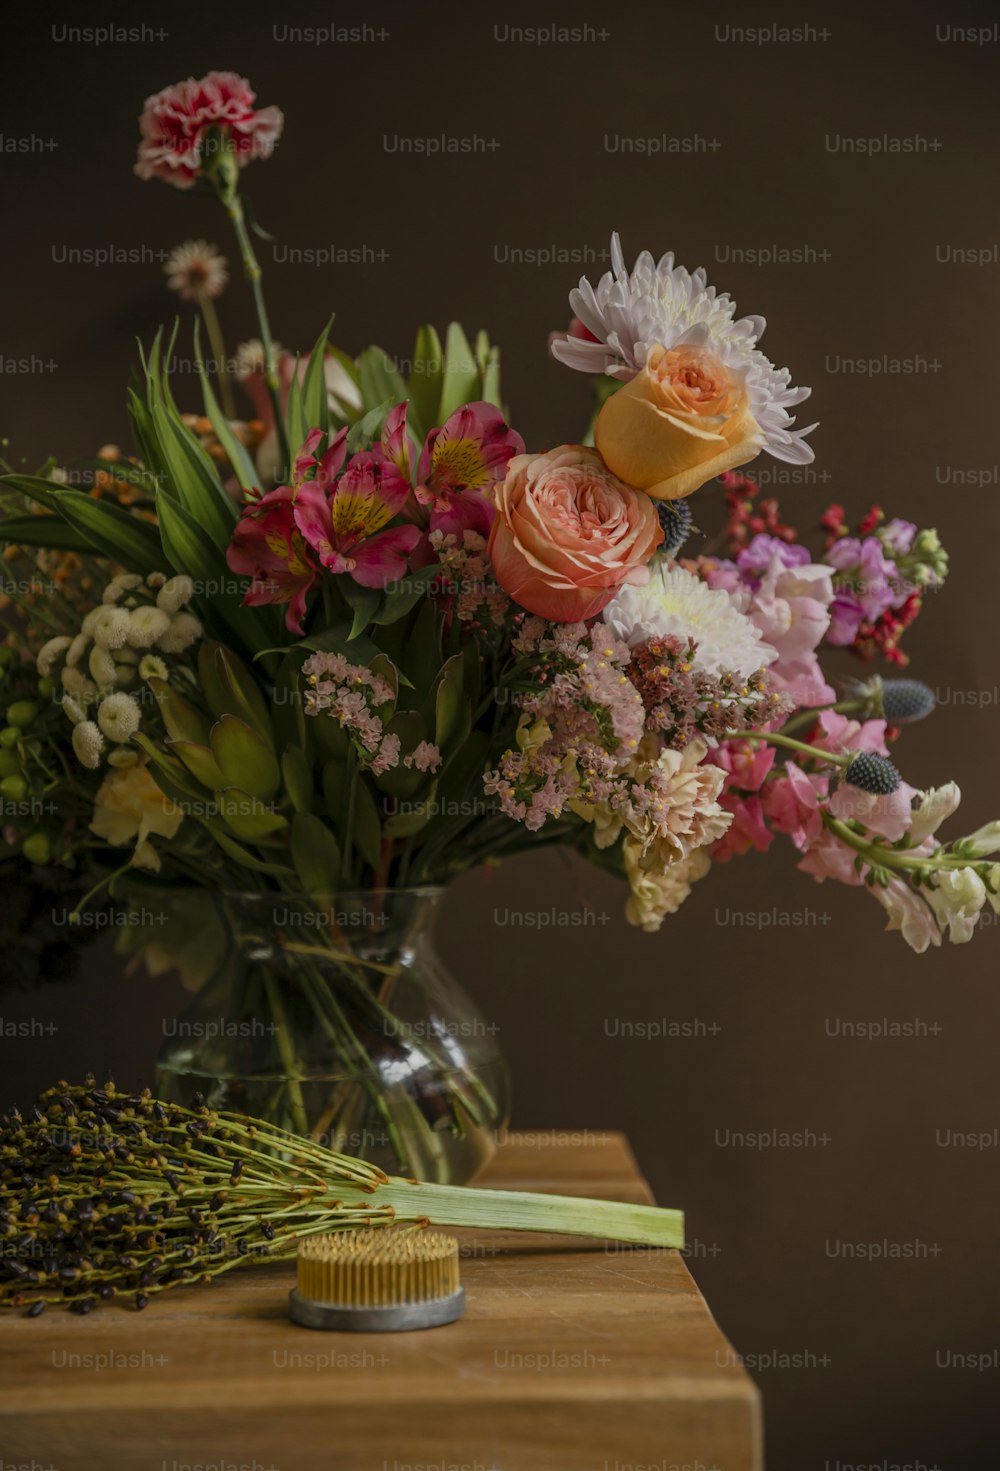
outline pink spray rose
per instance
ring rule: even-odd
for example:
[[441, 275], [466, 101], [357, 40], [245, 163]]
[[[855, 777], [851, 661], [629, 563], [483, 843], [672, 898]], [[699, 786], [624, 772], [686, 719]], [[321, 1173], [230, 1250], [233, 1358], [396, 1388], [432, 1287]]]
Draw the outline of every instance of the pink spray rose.
[[213, 71], [198, 80], [191, 78], [173, 85], [147, 99], [140, 119], [141, 140], [134, 172], [142, 179], [158, 178], [179, 188], [191, 188], [202, 172], [201, 145], [206, 131], [217, 126], [229, 136], [240, 168], [253, 159], [269, 157], [283, 128], [283, 113], [276, 107], [254, 110], [255, 95], [248, 81], [234, 72]]
[[497, 581], [510, 597], [528, 611], [556, 622], [584, 621], [597, 615], [625, 582], [642, 586], [649, 578], [647, 564], [663, 536], [653, 503], [645, 493], [630, 488], [614, 477], [594, 450], [570, 444], [539, 455], [519, 455], [510, 461], [505, 480], [496, 488], [496, 513], [488, 545]]

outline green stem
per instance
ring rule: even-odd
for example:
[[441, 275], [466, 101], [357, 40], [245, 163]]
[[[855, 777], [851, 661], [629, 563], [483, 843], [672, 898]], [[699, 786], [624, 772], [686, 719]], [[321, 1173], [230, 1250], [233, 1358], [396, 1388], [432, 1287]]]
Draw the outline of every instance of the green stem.
[[755, 730], [743, 730], [726, 737], [728, 741], [741, 739], [762, 741], [800, 752], [814, 760], [845, 767], [850, 764], [851, 756], [842, 756], [803, 742], [787, 737], [780, 733]]
[[[626, 1242], [676, 1248], [684, 1246], [684, 1219], [681, 1211], [650, 1206], [535, 1193], [427, 1184], [392, 1178], [366, 1198], [375, 1206], [392, 1205], [399, 1219], [427, 1218], [432, 1224], [499, 1229], [530, 1230], [611, 1239]], [[337, 1186], [336, 1195], [345, 1205], [352, 1199], [354, 1188]]]
[[216, 373], [224, 415], [229, 420], [234, 420], [237, 416], [230, 373], [219, 318], [212, 298], [202, 290], [197, 295], [197, 301], [204, 322], [215, 364]]
[[296, 1130], [304, 1135], [308, 1133], [308, 1118], [299, 1079], [296, 1075], [298, 1066], [293, 1051], [289, 1026], [279, 987], [269, 972], [264, 977], [268, 1000], [277, 1028], [277, 1042], [286, 1076], [292, 1116]]
[[822, 814], [823, 822], [834, 835], [855, 851], [862, 855], [871, 866], [903, 870], [932, 873], [944, 869], [953, 869], [969, 867], [979, 870], [980, 866], [976, 861], [953, 854], [919, 855], [868, 841], [861, 835], [853, 831], [850, 826], [823, 809]]
[[250, 284], [254, 299], [264, 352], [264, 377], [273, 408], [282, 462], [282, 475], [291, 474], [291, 460], [285, 422], [280, 400], [280, 390], [275, 351], [262, 286], [262, 272], [251, 242], [240, 198], [235, 192], [231, 198], [223, 200], [235, 232], [247, 279]]

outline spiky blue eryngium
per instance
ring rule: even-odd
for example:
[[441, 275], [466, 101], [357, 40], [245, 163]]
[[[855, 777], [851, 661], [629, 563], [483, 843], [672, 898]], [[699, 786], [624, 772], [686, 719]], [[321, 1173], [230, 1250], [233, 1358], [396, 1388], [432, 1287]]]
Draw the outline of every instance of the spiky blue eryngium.
[[676, 557], [692, 529], [692, 511], [686, 499], [677, 500], [657, 500], [658, 519], [663, 530], [665, 539], [657, 552], [668, 558]]
[[932, 713], [936, 704], [936, 694], [923, 682], [911, 679], [890, 679], [882, 681], [881, 698], [885, 718], [893, 724], [899, 725], [918, 721]]
[[844, 779], [850, 784], [872, 795], [889, 795], [899, 788], [901, 780], [899, 772], [888, 758], [872, 752], [860, 752], [853, 757], [846, 770]]

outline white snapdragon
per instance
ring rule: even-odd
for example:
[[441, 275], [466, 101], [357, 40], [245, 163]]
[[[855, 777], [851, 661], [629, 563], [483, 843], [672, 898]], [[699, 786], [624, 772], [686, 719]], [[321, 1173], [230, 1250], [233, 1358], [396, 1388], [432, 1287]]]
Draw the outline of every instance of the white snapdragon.
[[962, 850], [976, 857], [984, 857], [1000, 852], [1000, 820], [995, 820], [982, 826], [972, 834], [962, 840]]
[[925, 887], [922, 892], [933, 910], [940, 926], [949, 930], [949, 939], [954, 943], [964, 943], [971, 939], [977, 921], [987, 897], [986, 885], [972, 866], [938, 870], [932, 884]]

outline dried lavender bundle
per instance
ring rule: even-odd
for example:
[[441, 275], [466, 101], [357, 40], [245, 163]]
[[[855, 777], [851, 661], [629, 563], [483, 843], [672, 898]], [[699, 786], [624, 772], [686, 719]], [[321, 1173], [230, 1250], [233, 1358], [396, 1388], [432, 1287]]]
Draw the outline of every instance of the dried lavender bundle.
[[549, 1231], [667, 1247], [684, 1245], [680, 1212], [604, 1201], [432, 1185], [388, 1176], [375, 1167], [253, 1118], [209, 1110], [197, 1096], [191, 1109], [157, 1101], [148, 1090], [132, 1095], [89, 1077], [81, 1087], [57, 1083], [24, 1115], [17, 1109], [0, 1116], [0, 1305], [23, 1308], [36, 1317], [51, 1302], [85, 1314], [101, 1300], [128, 1300], [141, 1310], [155, 1293], [186, 1283], [206, 1283], [233, 1267], [292, 1256], [303, 1236], [358, 1227], [430, 1224]]

